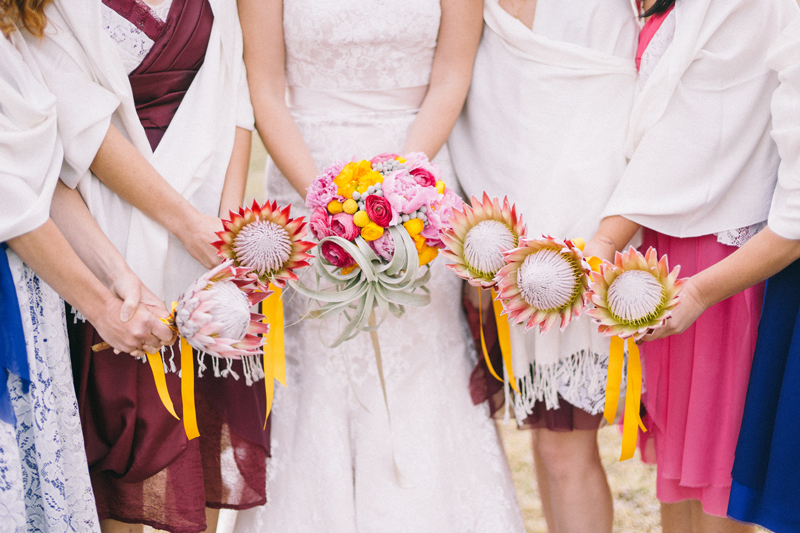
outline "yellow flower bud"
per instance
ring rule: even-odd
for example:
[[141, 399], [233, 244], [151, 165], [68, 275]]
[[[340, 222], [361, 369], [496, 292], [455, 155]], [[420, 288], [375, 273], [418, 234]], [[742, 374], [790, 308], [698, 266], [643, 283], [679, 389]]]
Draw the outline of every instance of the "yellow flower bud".
[[395, 160], [402, 164], [408, 161], [404, 158], [405, 157], [399, 156], [395, 158]]
[[352, 199], [347, 199], [343, 205], [343, 211], [348, 214], [355, 214], [358, 210], [358, 205], [356, 201]]
[[402, 224], [406, 229], [411, 236], [416, 235], [423, 231], [424, 227], [424, 223], [420, 219], [414, 218], [416, 219], [411, 219]]
[[353, 219], [354, 224], [358, 227], [362, 228], [368, 225], [371, 221], [369, 217], [365, 211], [359, 211], [354, 214]]
[[336, 200], [334, 200], [329, 203], [327, 207], [328, 211], [332, 214], [337, 214], [342, 212], [343, 210], [343, 204]]
[[367, 241], [373, 241], [378, 239], [384, 234], [384, 229], [373, 222], [371, 222], [362, 228], [361, 232], [361, 236]]
[[576, 247], [582, 251], [583, 251], [584, 247], [585, 247], [585, 243], [584, 239], [583, 239], [579, 237], [571, 239], [573, 243]]
[[425, 245], [419, 253], [419, 265], [422, 266], [427, 264], [434, 260], [438, 256], [439, 252], [438, 248]]
[[440, 180], [438, 181], [437, 181], [435, 185], [438, 193], [440, 194], [444, 194], [445, 190], [445, 185], [444, 181]]

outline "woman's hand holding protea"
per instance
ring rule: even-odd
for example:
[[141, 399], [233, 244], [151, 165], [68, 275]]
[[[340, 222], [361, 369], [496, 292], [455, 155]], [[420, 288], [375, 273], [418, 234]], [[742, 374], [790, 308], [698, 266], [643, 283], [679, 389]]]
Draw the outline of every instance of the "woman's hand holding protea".
[[255, 200], [251, 208], [240, 208], [238, 213], [230, 212], [231, 220], [222, 220], [225, 230], [217, 233], [221, 240], [214, 243], [219, 255], [227, 259], [231, 259], [236, 267], [243, 267], [257, 274], [263, 284], [271, 283], [282, 289], [288, 281], [299, 279], [294, 269], [309, 266], [307, 259], [313, 257], [307, 253], [313, 247], [314, 243], [302, 240], [306, 234], [304, 217], [290, 218], [290, 205], [280, 210], [275, 202], [268, 202], [260, 207]]

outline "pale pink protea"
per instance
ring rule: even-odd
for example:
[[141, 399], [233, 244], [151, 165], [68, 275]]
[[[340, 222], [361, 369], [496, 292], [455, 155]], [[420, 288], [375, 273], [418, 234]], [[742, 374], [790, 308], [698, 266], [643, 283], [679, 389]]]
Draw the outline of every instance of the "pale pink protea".
[[213, 243], [221, 257], [233, 260], [236, 267], [244, 267], [257, 274], [263, 284], [271, 283], [277, 287], [284, 288], [288, 280], [297, 280], [298, 276], [292, 270], [308, 266], [307, 259], [313, 257], [307, 252], [316, 244], [302, 240], [306, 234], [304, 217], [290, 218], [290, 205], [280, 210], [276, 202], [266, 203], [261, 207], [255, 200], [251, 208], [240, 208], [238, 213], [230, 212], [231, 220], [222, 220], [225, 231], [217, 232], [221, 240]]
[[266, 338], [260, 335], [268, 332], [269, 326], [261, 322], [264, 316], [250, 312], [250, 308], [270, 295], [273, 291], [255, 290], [263, 288], [255, 275], [247, 267], [236, 267], [229, 259], [207, 273], [193, 283], [183, 294], [175, 305], [173, 320], [179, 334], [194, 348], [214, 356], [237, 359], [242, 356], [260, 354]]
[[497, 198], [491, 199], [484, 193], [481, 201], [472, 196], [471, 205], [463, 204], [463, 210], [453, 209], [453, 216], [448, 220], [451, 227], [441, 233], [441, 239], [446, 247], [442, 252], [455, 263], [446, 265], [460, 277], [468, 281], [471, 285], [489, 288], [496, 284], [495, 276], [506, 264], [503, 252], [516, 248], [526, 231], [521, 217], [516, 214], [515, 206], [509, 204], [508, 199], [504, 197], [502, 206]]
[[646, 335], [648, 330], [660, 328], [671, 315], [672, 311], [679, 303], [679, 294], [685, 281], [677, 278], [681, 267], [677, 266], [670, 272], [666, 254], [658, 260], [656, 250], [651, 247], [644, 256], [631, 246], [625, 254], [617, 252], [614, 263], [604, 262], [600, 268], [600, 273], [593, 273], [587, 297], [596, 307], [587, 312], [600, 324], [599, 331], [607, 336], [618, 336], [624, 339], [630, 337], [638, 339]]
[[562, 332], [572, 319], [578, 317], [585, 307], [584, 295], [588, 288], [590, 270], [579, 247], [572, 240], [560, 240], [544, 235], [541, 239], [523, 241], [521, 246], [504, 253], [507, 265], [498, 272], [498, 297], [502, 302], [511, 323], [525, 323], [526, 331], [538, 325], [542, 334], [546, 333], [559, 319]]

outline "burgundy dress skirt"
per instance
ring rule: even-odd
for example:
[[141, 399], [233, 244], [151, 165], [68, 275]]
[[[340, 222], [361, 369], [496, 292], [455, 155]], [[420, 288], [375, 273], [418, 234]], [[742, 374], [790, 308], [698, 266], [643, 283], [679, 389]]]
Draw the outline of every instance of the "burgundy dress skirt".
[[[269, 429], [263, 429], [266, 407], [264, 380], [247, 387], [241, 361], [234, 361], [232, 369], [240, 379], [215, 377], [210, 365], [201, 378], [194, 379], [199, 438], [188, 441], [182, 421], [171, 416], [159, 400], [150, 366], [127, 354], [114, 354], [111, 349], [94, 353], [90, 347], [103, 341], [89, 323], [68, 324], [75, 382], [91, 478], [100, 518], [147, 525], [175, 533], [194, 533], [206, 530], [205, 508], [246, 509], [266, 503], [266, 459], [269, 453]], [[214, 19], [208, 0], [174, 0], [166, 21], [160, 21], [137, 0], [102, 0], [106, 5], [141, 28], [155, 43], [141, 64], [129, 76], [137, 112], [152, 148], [156, 149], [204, 60]], [[177, 413], [182, 417], [180, 379], [175, 371], [166, 374], [168, 389]], [[179, 343], [165, 354], [166, 365], [180, 371]]]
[[[503, 383], [491, 375], [483, 354], [480, 338], [480, 317], [478, 311], [465, 296], [463, 303], [478, 355], [478, 361], [470, 377], [470, 392], [472, 400], [475, 405], [488, 401], [491, 413], [494, 417], [504, 406], [505, 396], [503, 390]], [[595, 430], [599, 428], [603, 418], [603, 413], [591, 414], [569, 403], [558, 395], [559, 409], [547, 409], [544, 402], [536, 402], [531, 413], [518, 425], [522, 429], [534, 429], [545, 428], [552, 431]], [[494, 313], [490, 308], [483, 316], [484, 339], [492, 366], [498, 373], [503, 366], [502, 354], [498, 340], [497, 327]]]

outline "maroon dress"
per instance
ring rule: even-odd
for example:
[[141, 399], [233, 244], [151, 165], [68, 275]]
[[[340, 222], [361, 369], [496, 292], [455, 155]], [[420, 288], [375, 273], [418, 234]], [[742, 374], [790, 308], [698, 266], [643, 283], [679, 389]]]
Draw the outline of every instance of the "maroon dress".
[[[73, 369], [89, 466], [100, 519], [113, 519], [129, 523], [141, 523], [176, 533], [205, 531], [205, 507], [245, 509], [266, 503], [266, 458], [269, 452], [269, 430], [262, 429], [266, 404], [263, 380], [247, 387], [241, 361], [234, 361], [233, 369], [241, 379], [214, 377], [207, 357], [208, 370], [195, 383], [199, 439], [188, 440], [182, 423], [171, 416], [160, 402], [149, 365], [126, 354], [114, 354], [111, 349], [93, 354], [91, 346], [103, 341], [90, 324], [81, 322], [69, 325]], [[166, 22], [154, 18], [146, 6], [134, 0], [102, 0], [109, 7], [143, 30], [155, 43], [143, 62], [129, 76], [137, 112], [153, 150], [157, 147], [204, 60], [214, 19], [208, 0], [174, 0]], [[177, 413], [182, 416], [180, 377], [171, 371], [165, 378]], [[178, 342], [164, 356], [168, 366], [180, 367]]]

